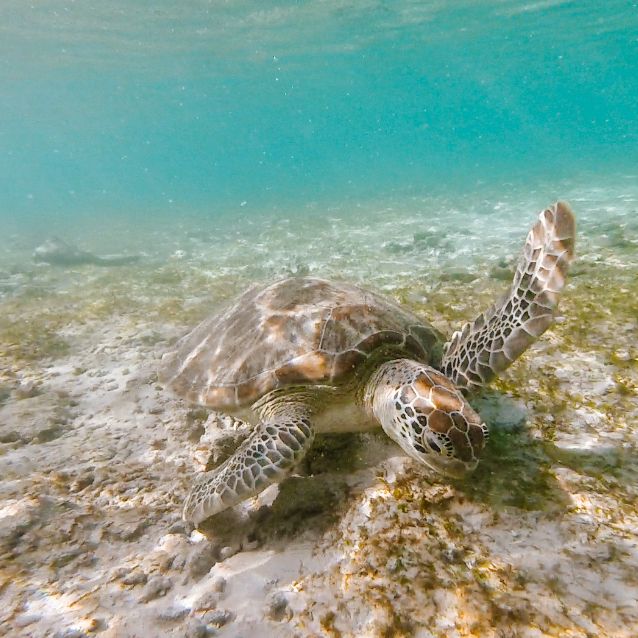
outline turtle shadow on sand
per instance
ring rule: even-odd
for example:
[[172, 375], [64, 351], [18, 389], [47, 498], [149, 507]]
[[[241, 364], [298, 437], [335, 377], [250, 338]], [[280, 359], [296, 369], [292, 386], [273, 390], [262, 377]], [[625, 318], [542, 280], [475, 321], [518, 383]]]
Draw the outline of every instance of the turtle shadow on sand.
[[[217, 542], [226, 541], [238, 543], [243, 546], [254, 544], [274, 546], [309, 534], [320, 535], [329, 529], [339, 518], [340, 513], [346, 506], [352, 490], [353, 476], [358, 470], [368, 470], [371, 474], [374, 468], [366, 467], [363, 452], [377, 433], [327, 433], [317, 435], [313, 447], [291, 475], [277, 485], [277, 493], [272, 503], [247, 511], [242, 508], [231, 508], [206, 519], [197, 528], [209, 538]], [[233, 446], [229, 446], [222, 457], [212, 454], [205, 469], [212, 470], [233, 454]]]
[[98, 256], [88, 251], [84, 251], [73, 245], [55, 236], [47, 239], [34, 250], [33, 258], [36, 263], [46, 263], [51, 265], [64, 266], [73, 266], [90, 264], [100, 266], [120, 266], [132, 264], [137, 262], [141, 259], [141, 255], [114, 255]]
[[490, 440], [476, 470], [469, 477], [451, 482], [460, 493], [473, 502], [481, 503], [497, 511], [505, 507], [512, 507], [529, 511], [565, 511], [572, 503], [570, 495], [557, 480], [554, 471], [557, 467], [564, 467], [582, 476], [598, 478], [604, 475], [618, 476], [626, 462], [624, 451], [612, 446], [601, 447], [596, 449], [569, 449], [557, 446], [553, 441], [533, 436], [527, 426], [528, 415], [510, 398], [493, 391], [477, 396], [477, 404], [486, 399], [503, 413], [518, 413], [518, 418], [509, 423], [490, 423], [490, 417], [486, 419], [490, 428]]

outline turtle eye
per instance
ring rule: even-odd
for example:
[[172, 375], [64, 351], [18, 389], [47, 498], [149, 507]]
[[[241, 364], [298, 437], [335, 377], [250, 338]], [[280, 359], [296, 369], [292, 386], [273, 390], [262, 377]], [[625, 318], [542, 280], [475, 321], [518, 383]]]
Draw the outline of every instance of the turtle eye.
[[427, 440], [428, 444], [431, 449], [438, 453], [441, 453], [441, 448], [437, 443], [430, 439]]
[[435, 452], [444, 456], [449, 457], [454, 456], [454, 446], [452, 440], [445, 434], [434, 432], [428, 432], [424, 437], [424, 443]]

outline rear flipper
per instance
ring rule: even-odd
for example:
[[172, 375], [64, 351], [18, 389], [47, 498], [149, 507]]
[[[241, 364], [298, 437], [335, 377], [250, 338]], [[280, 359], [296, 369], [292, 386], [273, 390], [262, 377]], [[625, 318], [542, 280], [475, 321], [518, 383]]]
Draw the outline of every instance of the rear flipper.
[[569, 265], [574, 256], [575, 218], [568, 205], [562, 202], [557, 203], [540, 213], [539, 219], [529, 232], [511, 287], [504, 297], [470, 323], [465, 324], [461, 330], [454, 333], [451, 340], [446, 346], [441, 368], [444, 374], [460, 387], [471, 391], [488, 383], [499, 373], [503, 371], [531, 345], [552, 323], [560, 292], [564, 286]]

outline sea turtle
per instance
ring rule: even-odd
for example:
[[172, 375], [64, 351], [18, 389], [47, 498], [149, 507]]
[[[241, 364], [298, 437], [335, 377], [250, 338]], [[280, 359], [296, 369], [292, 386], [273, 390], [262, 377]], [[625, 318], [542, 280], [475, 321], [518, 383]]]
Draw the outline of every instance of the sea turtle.
[[163, 357], [159, 379], [191, 402], [234, 415], [253, 424], [251, 433], [224, 464], [197, 477], [185, 503], [183, 518], [195, 524], [258, 493], [284, 477], [311, 447], [315, 432], [364, 430], [379, 425], [409, 456], [445, 474], [458, 478], [475, 468], [488, 436], [488, 429], [463, 395], [483, 386], [504, 370], [550, 326], [573, 252], [576, 222], [568, 205], [559, 201], [542, 212], [528, 235], [512, 283], [505, 295], [447, 341], [428, 322], [380, 295], [350, 284], [309, 277], [290, 277], [267, 286], [250, 288], [222, 313], [205, 320]]

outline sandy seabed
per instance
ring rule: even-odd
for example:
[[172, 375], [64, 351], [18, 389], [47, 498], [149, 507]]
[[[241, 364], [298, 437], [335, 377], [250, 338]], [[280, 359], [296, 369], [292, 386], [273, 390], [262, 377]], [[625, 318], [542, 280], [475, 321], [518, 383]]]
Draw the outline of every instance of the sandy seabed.
[[[295, 476], [194, 532], [180, 521], [181, 504], [196, 473], [227, 455], [246, 430], [242, 423], [183, 403], [157, 384], [157, 363], [177, 337], [252, 282], [295, 273], [345, 278], [380, 289], [450, 333], [504, 289], [515, 257], [538, 206], [513, 197], [472, 215], [452, 207], [433, 223], [414, 202], [411, 214], [386, 205], [365, 213], [366, 224], [337, 210], [310, 222], [268, 217], [241, 228], [189, 221], [154, 233], [151, 246], [139, 236], [123, 249], [146, 247], [146, 257], [135, 266], [58, 268], [30, 263], [31, 236], [15, 235], [0, 254], [0, 635], [38, 637], [288, 636], [417, 637], [635, 637], [638, 630], [638, 196], [627, 187], [614, 199], [596, 188], [569, 198], [579, 219], [578, 254], [555, 326], [496, 383], [473, 401], [493, 430], [482, 464], [470, 479], [451, 482], [424, 472], [380, 433], [320, 437]], [[100, 242], [77, 236], [70, 238], [97, 252]], [[105, 237], [104, 245], [122, 250], [116, 240]]]

